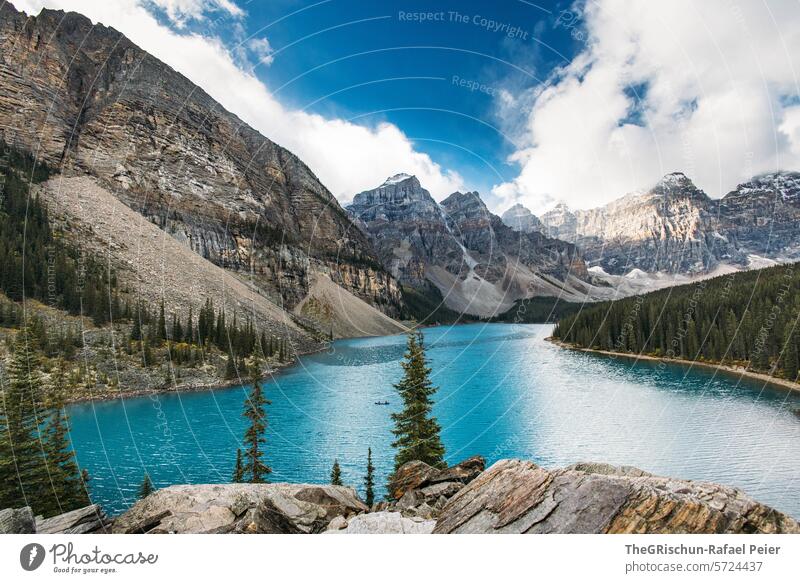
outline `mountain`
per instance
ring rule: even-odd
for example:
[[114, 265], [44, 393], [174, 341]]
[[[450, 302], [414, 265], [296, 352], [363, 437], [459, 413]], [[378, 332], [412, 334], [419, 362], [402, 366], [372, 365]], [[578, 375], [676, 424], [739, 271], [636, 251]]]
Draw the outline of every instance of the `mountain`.
[[419, 286], [425, 282], [425, 266], [434, 262], [460, 259], [462, 255], [456, 240], [451, 236], [442, 210], [416, 177], [405, 174], [398, 174], [389, 178], [377, 188], [357, 194], [347, 209], [351, 216], [361, 223], [366, 233], [370, 237], [381, 263], [402, 283]]
[[504, 213], [501, 217], [503, 223], [517, 231], [528, 232], [544, 232], [545, 228], [541, 221], [527, 208], [520, 204], [515, 204]]
[[0, 138], [19, 149], [30, 151], [65, 177], [85, 176], [203, 258], [244, 280], [283, 309], [292, 310], [305, 302], [319, 276], [329, 278], [336, 286], [391, 315], [399, 314], [403, 303], [397, 283], [381, 266], [367, 237], [356, 227], [326, 187], [300, 159], [252, 129], [182, 75], [135, 45], [119, 32], [74, 13], [44, 10], [37, 16], [27, 16], [6, 2], [0, 9]]
[[[665, 275], [696, 277], [749, 267], [760, 267], [800, 256], [800, 231], [796, 227], [800, 218], [800, 174], [786, 172], [769, 174], [753, 178], [719, 200], [711, 199], [681, 172], [667, 174], [649, 190], [630, 194], [600, 208], [573, 211], [561, 204], [541, 216], [544, 234], [577, 244], [596, 276], [630, 276], [659, 274], [663, 285], [671, 282]], [[606, 279], [616, 285], [619, 279]], [[508, 225], [518, 228], [512, 221]]]
[[442, 295], [445, 306], [457, 312], [480, 316], [493, 316], [512, 307], [516, 300], [537, 296], [548, 296], [577, 301], [585, 299], [593, 290], [581, 279], [588, 275], [574, 245], [546, 237], [540, 233], [525, 233], [514, 231], [489, 211], [477, 192], [453, 193], [438, 205], [414, 175], [398, 174], [374, 189], [358, 193], [347, 210], [370, 238], [384, 267], [406, 287]]
[[766, 259], [779, 261], [796, 260], [800, 258], [800, 178], [799, 172], [779, 172], [757, 176], [745, 183], [738, 185], [736, 189], [724, 196], [718, 203], [718, 211], [722, 225], [721, 232], [747, 256], [750, 263], [762, 261]]

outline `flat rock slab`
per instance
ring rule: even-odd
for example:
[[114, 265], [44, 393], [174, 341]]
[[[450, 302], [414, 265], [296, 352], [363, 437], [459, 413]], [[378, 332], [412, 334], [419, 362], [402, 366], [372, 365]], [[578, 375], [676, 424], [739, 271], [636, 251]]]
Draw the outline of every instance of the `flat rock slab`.
[[105, 513], [99, 505], [95, 504], [52, 517], [38, 520], [36, 524], [37, 533], [48, 534], [82, 534], [94, 532], [104, 532], [107, 530], [108, 520]]
[[404, 517], [400, 512], [394, 512], [384, 511], [359, 515], [348, 520], [346, 528], [341, 528], [341, 522], [332, 525], [324, 534], [430, 534], [433, 530], [436, 523], [434, 520], [422, 520]]
[[800, 525], [792, 518], [754, 500], [738, 489], [712, 483], [672, 479], [650, 475], [635, 468], [583, 463], [564, 469], [547, 470], [527, 461], [500, 460], [452, 497], [441, 512], [433, 533], [800, 533]]

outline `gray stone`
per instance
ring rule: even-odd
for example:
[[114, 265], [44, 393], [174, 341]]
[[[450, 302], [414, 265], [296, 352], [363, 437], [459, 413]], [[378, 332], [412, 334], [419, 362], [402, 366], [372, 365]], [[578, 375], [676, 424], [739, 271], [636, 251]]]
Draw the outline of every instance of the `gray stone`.
[[342, 516], [337, 516], [328, 524], [328, 530], [340, 530], [347, 527], [348, 521]]
[[606, 464], [581, 463], [569, 468], [548, 470], [526, 461], [501, 459], [451, 498], [441, 512], [434, 533], [800, 533], [800, 526], [794, 519], [755, 501], [738, 489], [711, 483], [656, 477], [631, 467], [615, 468]]
[[393, 475], [388, 487], [391, 496], [396, 500], [401, 499], [405, 493], [416, 489], [428, 483], [431, 478], [440, 472], [422, 461], [414, 460], [400, 466]]
[[436, 476], [428, 480], [428, 484], [433, 484], [445, 482], [459, 482], [463, 484], [467, 484], [485, 470], [485, 459], [480, 456], [473, 456], [457, 464], [439, 472]]
[[37, 521], [37, 532], [51, 534], [83, 534], [93, 532], [106, 532], [108, 529], [109, 521], [103, 509], [97, 504], [95, 504], [65, 513]]
[[336, 516], [348, 517], [368, 510], [352, 488], [340, 486], [277, 483], [273, 484], [229, 484], [173, 486], [159, 490], [137, 503], [114, 522], [113, 533], [149, 532], [204, 533], [311, 533], [323, 531]]
[[346, 529], [327, 530], [325, 534], [428, 534], [432, 532], [436, 523], [432, 520], [413, 519], [403, 516], [400, 512], [381, 512], [358, 515], [348, 520]]
[[7, 508], [0, 511], [0, 534], [32, 534], [36, 533], [36, 524], [30, 507], [24, 507], [17, 509]]

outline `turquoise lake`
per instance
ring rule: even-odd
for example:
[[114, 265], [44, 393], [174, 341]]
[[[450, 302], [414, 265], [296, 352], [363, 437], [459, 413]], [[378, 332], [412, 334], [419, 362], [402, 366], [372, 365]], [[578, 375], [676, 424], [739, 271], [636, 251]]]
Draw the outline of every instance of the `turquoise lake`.
[[[758, 500], [800, 518], [800, 417], [793, 412], [800, 407], [800, 395], [704, 368], [617, 359], [563, 350], [544, 341], [551, 329], [550, 325], [474, 324], [424, 330], [434, 382], [438, 387], [435, 409], [450, 464], [479, 453], [490, 463], [506, 457], [526, 458], [549, 468], [586, 460], [633, 465], [657, 474], [713, 481], [739, 487]], [[344, 481], [361, 491], [368, 446], [372, 447], [379, 483], [385, 483], [393, 458], [390, 414], [401, 405], [391, 385], [401, 377], [400, 361], [406, 345], [403, 336], [339, 340], [328, 351], [302, 357], [298, 364], [265, 381], [268, 405], [267, 462], [272, 468], [271, 482], [327, 482], [334, 457], [341, 463]], [[115, 515], [132, 504], [145, 470], [158, 488], [177, 483], [228, 482], [245, 424], [241, 414], [247, 386], [208, 391], [162, 394], [111, 401], [81, 403], [70, 406], [71, 434], [81, 466], [90, 470], [93, 499]], [[376, 405], [375, 401], [390, 401], [388, 406]]]

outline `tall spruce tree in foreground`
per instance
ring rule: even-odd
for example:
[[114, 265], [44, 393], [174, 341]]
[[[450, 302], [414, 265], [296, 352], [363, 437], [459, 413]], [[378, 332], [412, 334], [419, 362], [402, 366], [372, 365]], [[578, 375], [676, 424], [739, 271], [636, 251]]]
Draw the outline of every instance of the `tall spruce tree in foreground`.
[[404, 373], [403, 379], [395, 386], [403, 401], [403, 411], [391, 415], [395, 425], [392, 432], [397, 439], [391, 445], [397, 449], [395, 457], [395, 472], [401, 466], [409, 461], [418, 460], [439, 468], [446, 467], [444, 460], [445, 449], [440, 438], [440, 426], [431, 414], [433, 405], [432, 398], [437, 389], [430, 381], [430, 372], [425, 355], [423, 334], [419, 331], [409, 331], [407, 339], [407, 348], [402, 365]]
[[332, 468], [331, 472], [330, 481], [331, 485], [335, 485], [339, 486], [343, 485], [341, 477], [341, 469], [337, 459], [335, 459]]
[[368, 453], [366, 475], [364, 479], [365, 491], [365, 502], [368, 507], [372, 506], [374, 502], [374, 466], [372, 462], [371, 446], [368, 450]]
[[264, 437], [267, 425], [267, 419], [264, 407], [272, 403], [265, 397], [261, 381], [259, 377], [260, 364], [256, 362], [251, 369], [251, 375], [253, 387], [245, 402], [245, 406], [243, 416], [250, 422], [249, 426], [245, 432], [244, 439], [245, 450], [242, 477], [243, 481], [254, 483], [265, 483], [271, 471], [270, 467], [264, 463], [262, 446], [266, 441]]

